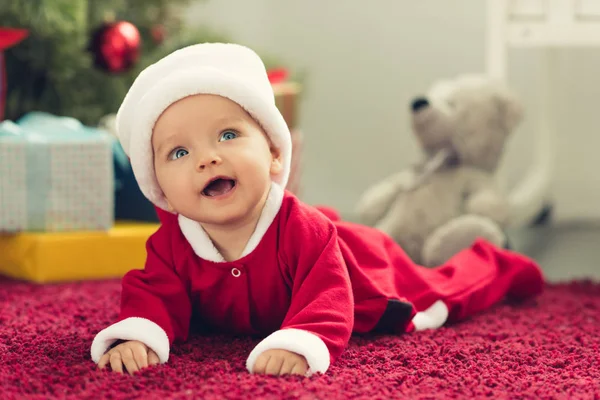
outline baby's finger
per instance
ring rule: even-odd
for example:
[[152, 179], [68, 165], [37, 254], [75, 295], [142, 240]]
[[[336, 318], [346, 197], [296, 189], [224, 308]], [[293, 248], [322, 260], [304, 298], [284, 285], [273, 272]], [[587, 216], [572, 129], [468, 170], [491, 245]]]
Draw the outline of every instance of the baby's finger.
[[110, 353], [105, 353], [101, 358], [98, 363], [98, 368], [100, 369], [104, 369], [108, 363], [110, 359]]
[[119, 373], [123, 373], [121, 354], [117, 351], [115, 351], [111, 353], [110, 358], [110, 363], [112, 371]]
[[300, 362], [299, 362], [295, 364], [291, 372], [292, 375], [300, 375], [305, 376], [308, 369], [306, 365], [304, 363]]
[[148, 352], [148, 364], [152, 366], [152, 365], [156, 365], [160, 362], [159, 358], [155, 352], [151, 349], [149, 349]]
[[148, 367], [148, 353], [145, 347], [141, 346], [135, 346], [133, 350], [133, 357], [136, 363], [138, 368], [141, 369]]
[[128, 373], [132, 375], [139, 370], [139, 369], [134, 358], [133, 352], [131, 348], [127, 347], [122, 350], [121, 349], [123, 364], [126, 368]]
[[270, 359], [268, 363], [266, 368], [265, 373], [269, 375], [279, 375], [284, 359], [283, 357], [270, 357]]
[[254, 365], [252, 372], [258, 374], [264, 374], [266, 369], [266, 367], [270, 359], [270, 356], [266, 355], [264, 353], [259, 356]]
[[283, 364], [279, 373], [279, 375], [285, 375], [290, 374], [295, 365], [296, 361], [295, 360], [291, 360], [287, 359], [285, 360], [284, 360]]

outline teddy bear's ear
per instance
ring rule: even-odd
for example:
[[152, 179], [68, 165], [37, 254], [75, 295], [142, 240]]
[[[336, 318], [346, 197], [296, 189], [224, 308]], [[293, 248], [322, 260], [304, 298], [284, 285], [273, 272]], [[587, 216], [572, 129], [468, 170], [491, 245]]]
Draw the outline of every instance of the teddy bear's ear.
[[519, 124], [523, 120], [524, 109], [522, 104], [518, 97], [510, 90], [506, 89], [498, 93], [496, 101], [497, 100], [500, 110], [500, 117], [503, 122], [504, 127], [507, 134], [511, 133]]

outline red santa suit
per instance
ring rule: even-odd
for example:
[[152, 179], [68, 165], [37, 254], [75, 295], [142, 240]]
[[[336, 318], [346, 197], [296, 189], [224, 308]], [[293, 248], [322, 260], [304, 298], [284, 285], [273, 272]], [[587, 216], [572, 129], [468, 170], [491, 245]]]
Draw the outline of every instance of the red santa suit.
[[111, 344], [118, 339], [142, 341], [155, 351], [163, 364], [168, 360], [170, 348], [174, 342], [187, 340], [191, 318], [212, 330], [230, 333], [266, 336], [249, 355], [246, 365], [250, 371], [257, 357], [266, 349], [284, 349], [303, 355], [307, 360], [311, 372], [325, 372], [344, 350], [352, 333], [382, 332], [401, 333], [441, 326], [447, 320], [459, 320], [486, 309], [506, 296], [521, 298], [541, 293], [543, 283], [541, 271], [533, 261], [519, 254], [497, 248], [483, 240], [456, 255], [444, 265], [431, 269], [416, 265], [390, 237], [375, 229], [339, 220], [333, 213], [325, 213], [300, 201], [274, 184], [256, 229], [241, 259], [231, 262], [225, 262], [199, 224], [184, 217], [165, 213], [161, 215], [162, 225], [147, 243], [148, 256], [145, 269], [131, 271], [123, 279], [121, 311], [118, 321], [97, 334], [92, 347], [92, 357], [97, 362]]

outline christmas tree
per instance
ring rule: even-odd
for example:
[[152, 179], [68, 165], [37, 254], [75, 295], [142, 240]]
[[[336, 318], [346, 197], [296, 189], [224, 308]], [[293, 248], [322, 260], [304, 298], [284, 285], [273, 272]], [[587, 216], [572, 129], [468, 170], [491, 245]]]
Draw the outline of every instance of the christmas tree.
[[7, 91], [5, 118], [15, 120], [30, 111], [44, 111], [57, 115], [74, 117], [86, 124], [94, 125], [105, 115], [116, 112], [129, 87], [140, 70], [176, 49], [192, 44], [209, 41], [229, 41], [228, 37], [204, 27], [191, 29], [183, 24], [180, 16], [190, 0], [51, 0], [19, 1], [1, 0], [0, 13], [0, 27], [19, 28], [28, 30], [28, 38], [5, 52]]

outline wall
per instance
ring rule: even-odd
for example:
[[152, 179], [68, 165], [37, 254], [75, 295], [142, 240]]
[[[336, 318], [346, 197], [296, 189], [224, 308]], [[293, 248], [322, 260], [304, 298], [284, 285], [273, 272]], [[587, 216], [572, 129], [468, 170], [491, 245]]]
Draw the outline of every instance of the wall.
[[[409, 130], [408, 105], [411, 98], [423, 91], [435, 80], [465, 72], [480, 72], [484, 70], [485, 2], [480, 0], [461, 0], [457, 2], [444, 2], [440, 0], [379, 0], [366, 7], [365, 2], [354, 0], [332, 2], [305, 0], [300, 2], [269, 0], [213, 0], [194, 4], [184, 13], [189, 24], [206, 24], [229, 35], [236, 41], [277, 56], [293, 66], [308, 71], [308, 83], [301, 107], [301, 124], [306, 136], [304, 163], [305, 200], [310, 203], [324, 203], [336, 206], [343, 212], [350, 212], [361, 193], [372, 183], [416, 160], [420, 154]], [[599, 161], [595, 161], [600, 144], [598, 128], [598, 100], [600, 93], [600, 49], [570, 49], [557, 51], [553, 84], [555, 108], [552, 115], [559, 137], [554, 189], [558, 219], [600, 217], [600, 194]], [[527, 108], [527, 119], [511, 140], [501, 169], [509, 185], [514, 184], [527, 168], [534, 143], [532, 139], [538, 116], [536, 93], [541, 54], [539, 50], [511, 50], [510, 81], [523, 99]]]

